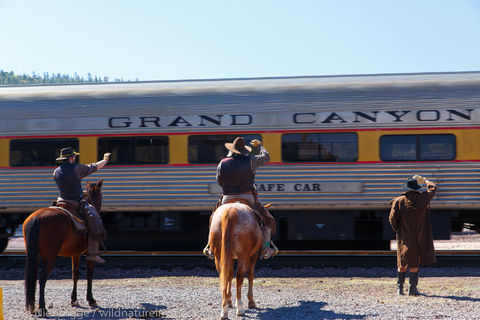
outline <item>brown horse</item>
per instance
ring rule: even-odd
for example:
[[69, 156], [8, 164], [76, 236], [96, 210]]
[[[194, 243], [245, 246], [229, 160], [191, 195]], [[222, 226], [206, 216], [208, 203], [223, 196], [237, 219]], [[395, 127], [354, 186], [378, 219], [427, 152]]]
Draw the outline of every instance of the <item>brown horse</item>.
[[248, 280], [248, 308], [256, 308], [253, 296], [254, 267], [259, 255], [259, 251], [262, 245], [262, 232], [254, 216], [253, 210], [247, 205], [242, 203], [237, 202], [222, 205], [216, 209], [212, 217], [209, 238], [209, 245], [215, 257], [215, 264], [220, 277], [220, 283], [222, 294], [222, 306], [221, 319], [228, 319], [228, 308], [232, 306], [231, 297], [231, 284], [233, 277], [234, 260], [238, 261], [237, 265], [236, 280], [236, 299], [237, 315], [244, 314], [241, 298], [241, 289], [246, 271]]
[[[45, 307], [45, 286], [48, 276], [52, 270], [57, 256], [67, 257], [71, 257], [72, 265], [73, 288], [71, 296], [71, 306], [78, 306], [77, 295], [77, 282], [79, 278], [79, 266], [80, 256], [87, 251], [87, 235], [73, 229], [71, 218], [60, 210], [52, 208], [42, 208], [32, 213], [25, 221], [23, 225], [23, 232], [27, 254], [25, 269], [25, 285], [26, 307], [32, 314], [35, 313], [35, 294], [38, 270], [38, 256], [41, 255], [41, 268], [39, 278], [40, 293], [39, 294], [39, 313], [43, 316], [47, 316], [47, 311]], [[100, 212], [102, 201], [102, 197], [101, 188], [104, 180], [100, 180], [99, 182], [91, 184], [87, 182], [86, 200]], [[91, 307], [98, 307], [92, 293], [92, 285], [94, 262], [86, 259], [87, 269], [87, 301]]]

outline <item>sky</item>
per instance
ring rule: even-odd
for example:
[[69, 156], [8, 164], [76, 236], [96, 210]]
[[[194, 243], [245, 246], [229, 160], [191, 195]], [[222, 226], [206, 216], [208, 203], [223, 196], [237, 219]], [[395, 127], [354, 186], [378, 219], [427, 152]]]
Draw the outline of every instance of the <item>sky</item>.
[[102, 77], [135, 81], [298, 76], [468, 71], [480, 71], [480, 0], [316, 0], [244, 0], [240, 1], [178, 0], [41, 0], [0, 0], [0, 70], [24, 74], [59, 73], [86, 77], [88, 73]]

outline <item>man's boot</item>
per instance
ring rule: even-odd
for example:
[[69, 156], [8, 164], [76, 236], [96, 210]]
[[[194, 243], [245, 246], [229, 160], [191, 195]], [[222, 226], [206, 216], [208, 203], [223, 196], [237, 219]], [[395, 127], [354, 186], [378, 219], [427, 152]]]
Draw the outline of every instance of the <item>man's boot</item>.
[[203, 254], [209, 258], [209, 259], [214, 260], [215, 258], [214, 254], [212, 253], [208, 243], [207, 244], [203, 250]]
[[93, 261], [99, 263], [105, 263], [105, 260], [100, 257], [99, 254], [99, 242], [91, 239], [89, 236], [88, 243], [87, 255], [86, 260], [88, 260]]
[[[266, 260], [267, 259], [271, 258], [277, 254], [278, 252], [278, 250], [272, 241], [264, 241], [263, 244], [261, 251], [261, 258]], [[272, 244], [273, 246], [273, 248], [269, 246]]]
[[400, 295], [404, 295], [404, 291], [403, 291], [406, 274], [406, 272], [401, 272], [397, 271], [397, 293]]
[[409, 292], [409, 296], [416, 296], [420, 295], [420, 294], [417, 289], [417, 287], [419, 276], [418, 271], [416, 272], [410, 272], [409, 279], [409, 285], [410, 283]]

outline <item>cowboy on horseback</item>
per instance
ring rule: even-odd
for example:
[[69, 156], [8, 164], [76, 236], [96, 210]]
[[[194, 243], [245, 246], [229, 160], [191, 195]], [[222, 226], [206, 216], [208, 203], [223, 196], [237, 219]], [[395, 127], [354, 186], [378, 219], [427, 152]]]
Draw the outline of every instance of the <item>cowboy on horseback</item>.
[[[263, 243], [261, 251], [261, 258], [266, 259], [271, 258], [279, 251], [271, 248], [271, 234], [275, 234], [275, 220], [264, 206], [258, 201], [258, 194], [255, 188], [254, 181], [257, 168], [266, 164], [270, 159], [268, 152], [263, 146], [261, 142], [257, 139], [251, 140], [251, 145], [261, 150], [258, 155], [251, 154], [252, 148], [245, 145], [244, 137], [237, 137], [233, 143], [225, 143], [225, 147], [229, 150], [227, 157], [221, 160], [217, 168], [217, 172], [216, 176], [217, 182], [222, 188], [223, 194], [213, 210], [213, 213], [220, 205], [241, 200], [240, 201], [245, 202], [255, 211], [256, 219], [259, 224], [262, 231]], [[214, 259], [214, 256], [207, 244], [203, 252], [209, 259]]]
[[75, 163], [76, 158], [79, 154], [70, 147], [61, 149], [60, 153], [60, 157], [55, 160], [64, 162], [54, 170], [53, 176], [59, 190], [60, 194], [57, 200], [57, 206], [65, 208], [68, 210], [78, 211], [85, 210], [84, 213], [87, 219], [88, 237], [88, 246], [86, 259], [101, 263], [106, 262], [99, 255], [99, 243], [105, 238], [106, 234], [101, 218], [95, 208], [82, 200], [83, 192], [81, 185], [81, 180], [105, 166], [109, 159], [111, 153], [105, 153], [103, 160], [87, 165]]

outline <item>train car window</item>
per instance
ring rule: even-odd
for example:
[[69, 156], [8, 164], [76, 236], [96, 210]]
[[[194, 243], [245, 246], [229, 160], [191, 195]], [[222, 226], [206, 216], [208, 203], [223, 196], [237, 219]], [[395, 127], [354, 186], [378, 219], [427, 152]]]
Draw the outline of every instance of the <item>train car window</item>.
[[447, 160], [453, 160], [456, 156], [456, 145], [455, 136], [451, 134], [425, 134], [423, 135], [385, 135], [380, 138], [380, 152], [381, 160], [386, 161], [424, 161]]
[[391, 136], [382, 136], [380, 139], [380, 148], [381, 160], [386, 161], [413, 161], [417, 160], [417, 135], [393, 135]]
[[14, 167], [16, 166], [21, 167], [52, 166], [57, 165], [56, 160], [59, 156], [61, 148], [71, 147], [77, 151], [79, 144], [78, 139], [71, 138], [65, 139], [54, 139], [46, 138], [44, 139], [14, 139], [10, 141], [10, 165]]
[[169, 159], [168, 152], [168, 137], [164, 136], [141, 136], [137, 137], [116, 137], [98, 138], [98, 158], [101, 159], [104, 153], [109, 152], [111, 153], [110, 164], [126, 165], [153, 164], [163, 164], [168, 163]]
[[[225, 146], [225, 142], [231, 142], [240, 135], [191, 135], [188, 139], [188, 154], [189, 162], [197, 164], [217, 163], [226, 156], [228, 152]], [[247, 134], [243, 136], [247, 145], [254, 139], [258, 139], [261, 140], [261, 136], [257, 134]], [[257, 152], [257, 150], [252, 150], [253, 154]]]
[[456, 155], [456, 145], [455, 136], [452, 134], [446, 134], [442, 135], [419, 135], [419, 143], [420, 147], [419, 154], [419, 160], [451, 160], [455, 159]]
[[328, 162], [332, 161], [345, 162], [349, 162], [356, 161], [358, 157], [358, 136], [354, 133], [293, 133], [282, 135], [282, 158], [284, 162]]

